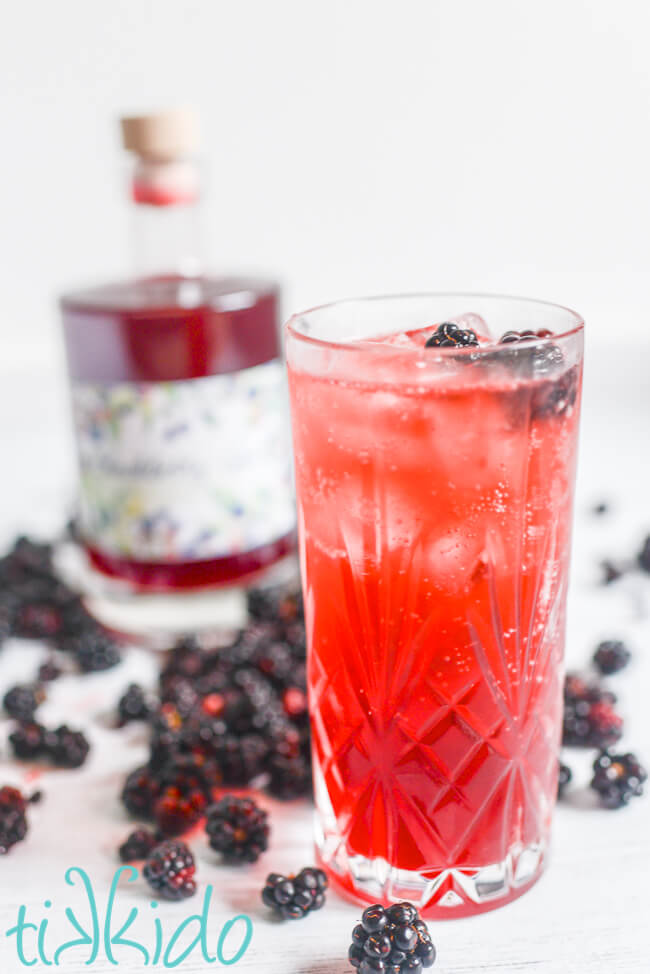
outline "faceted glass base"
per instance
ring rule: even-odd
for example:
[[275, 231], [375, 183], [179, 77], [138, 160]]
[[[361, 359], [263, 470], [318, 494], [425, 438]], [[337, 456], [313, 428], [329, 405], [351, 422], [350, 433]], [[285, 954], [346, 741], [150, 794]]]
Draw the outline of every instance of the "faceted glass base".
[[385, 905], [404, 900], [412, 902], [424, 917], [439, 919], [462, 918], [499, 908], [519, 897], [537, 881], [543, 871], [547, 856], [544, 844], [513, 848], [503, 862], [472, 868], [455, 868], [433, 869], [417, 872], [392, 867], [384, 860], [348, 855], [342, 842], [336, 848], [330, 835], [322, 844], [317, 842], [316, 851], [318, 862], [328, 873], [333, 886], [346, 898], [363, 905], [378, 903]]

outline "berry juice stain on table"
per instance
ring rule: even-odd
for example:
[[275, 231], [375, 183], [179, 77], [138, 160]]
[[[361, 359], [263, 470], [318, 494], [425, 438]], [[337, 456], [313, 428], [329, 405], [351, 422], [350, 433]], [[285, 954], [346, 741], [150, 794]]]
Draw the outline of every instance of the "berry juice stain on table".
[[64, 295], [61, 303], [80, 467], [81, 533], [91, 564], [101, 573], [147, 592], [193, 589], [237, 583], [269, 567], [292, 551], [295, 522], [283, 375], [277, 325], [277, 287], [259, 279], [214, 277], [203, 273], [197, 237], [199, 192], [198, 170], [191, 156], [194, 141], [184, 115], [165, 115], [124, 121], [125, 146], [138, 157], [131, 179], [138, 271], [134, 279]]
[[[309, 675], [320, 857], [338, 888], [362, 901], [412, 899], [430, 915], [461, 916], [492, 908], [520, 894], [541, 872], [557, 790], [565, 606], [581, 368], [581, 322], [572, 313], [535, 303], [482, 299], [478, 309], [493, 321], [494, 339], [478, 315], [460, 315], [440, 326], [421, 327], [447, 299], [406, 298], [336, 305], [291, 320], [287, 344], [309, 653]], [[511, 333], [514, 321], [546, 328], [545, 317], [556, 320], [555, 337]], [[395, 323], [404, 320], [408, 329], [396, 335]]]

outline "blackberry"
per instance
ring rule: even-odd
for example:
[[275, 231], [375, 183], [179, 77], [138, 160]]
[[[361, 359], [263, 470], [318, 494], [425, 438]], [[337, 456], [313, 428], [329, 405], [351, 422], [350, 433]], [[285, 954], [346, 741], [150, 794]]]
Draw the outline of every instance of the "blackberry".
[[437, 327], [435, 331], [428, 339], [425, 344], [425, 347], [466, 347], [479, 345], [475, 332], [470, 329], [462, 329], [457, 324], [449, 322], [444, 322]]
[[219, 768], [211, 757], [201, 754], [177, 754], [166, 764], [159, 769], [157, 779], [160, 789], [175, 788], [182, 794], [188, 796], [198, 792], [208, 801], [212, 799], [213, 790], [221, 783]]
[[160, 834], [169, 837], [179, 836], [185, 833], [200, 820], [205, 810], [207, 803], [205, 796], [200, 790], [184, 791], [177, 787], [166, 787], [156, 801], [153, 810], [154, 819]]
[[302, 592], [294, 587], [276, 587], [267, 589], [251, 589], [247, 596], [248, 611], [251, 618], [258, 621], [269, 621], [274, 622], [280, 620], [286, 623], [302, 618], [304, 613], [303, 606]]
[[631, 654], [622, 641], [616, 640], [609, 640], [600, 643], [595, 652], [593, 658], [593, 662], [602, 675], [611, 675], [618, 672], [626, 667], [631, 658]]
[[637, 557], [638, 563], [641, 569], [646, 572], [650, 572], [650, 534], [645, 540], [641, 549]]
[[606, 748], [617, 742], [623, 734], [623, 721], [613, 708], [617, 696], [595, 683], [590, 683], [577, 674], [566, 674], [564, 689], [563, 744], [567, 746]]
[[111, 636], [104, 630], [98, 628], [91, 629], [72, 639], [67, 641], [63, 648], [71, 652], [82, 672], [87, 673], [104, 671], [118, 665], [121, 661], [121, 654], [117, 645]]
[[282, 698], [283, 708], [288, 717], [293, 721], [299, 723], [308, 721], [308, 705], [306, 692], [302, 688], [295, 686], [290, 686], [285, 689]]
[[596, 791], [603, 806], [610, 809], [617, 809], [627, 804], [634, 797], [640, 796], [643, 791], [643, 785], [647, 778], [647, 773], [633, 753], [619, 754], [613, 754], [604, 750], [598, 757], [593, 765], [594, 775], [589, 786]]
[[10, 848], [25, 838], [28, 828], [26, 816], [26, 800], [18, 789], [8, 786], [0, 787], [0, 855], [6, 854]]
[[173, 704], [166, 703], [161, 705], [151, 719], [150, 755], [149, 764], [152, 769], [158, 769], [166, 764], [178, 754], [183, 724], [183, 720], [180, 713]]
[[39, 723], [28, 723], [19, 725], [8, 737], [15, 757], [22, 760], [34, 760], [45, 754], [45, 747], [46, 729]]
[[184, 842], [177, 840], [167, 840], [155, 847], [149, 854], [142, 872], [145, 879], [151, 887], [164, 898], [172, 900], [178, 900], [191, 896], [196, 892], [195, 869], [195, 860], [189, 848]]
[[39, 575], [49, 575], [52, 571], [52, 561], [53, 549], [51, 544], [38, 542], [22, 534], [15, 541], [8, 558], [12, 563], [29, 573]]
[[572, 771], [568, 766], [561, 762], [559, 762], [558, 785], [558, 798], [561, 798], [564, 794], [568, 786], [572, 779]]
[[173, 674], [160, 680], [160, 694], [161, 702], [173, 705], [181, 716], [188, 716], [199, 701], [199, 694], [195, 686], [189, 679], [178, 674]]
[[268, 769], [270, 773], [270, 779], [268, 785], [268, 791], [274, 796], [283, 800], [289, 800], [312, 794], [312, 775], [310, 766], [303, 756], [289, 757], [277, 753], [272, 755], [268, 763]]
[[158, 843], [155, 834], [148, 829], [140, 828], [130, 833], [126, 840], [119, 846], [118, 853], [120, 860], [125, 863], [145, 859]]
[[49, 657], [39, 666], [38, 673], [38, 681], [42, 683], [52, 682], [60, 677], [63, 671], [55, 657]]
[[385, 908], [377, 904], [364, 910], [361, 921], [354, 929], [348, 955], [351, 965], [359, 970], [359, 974], [406, 974], [410, 972], [416, 973], [433, 966], [436, 958], [436, 951], [425, 923], [421, 920], [415, 906], [404, 901]]
[[563, 721], [563, 733], [562, 742], [564, 746], [606, 748], [616, 743], [623, 735], [623, 721], [609, 702], [603, 700], [595, 702], [583, 699], [578, 699], [569, 703], [565, 702]]
[[90, 748], [89, 742], [81, 731], [74, 731], [64, 724], [52, 731], [46, 732], [44, 743], [45, 752], [56, 766], [73, 769], [83, 765], [88, 755]]
[[227, 795], [208, 809], [206, 828], [211, 848], [223, 855], [224, 861], [238, 863], [254, 863], [268, 847], [269, 828], [267, 812], [259, 807], [252, 798], [243, 798]]
[[601, 501], [594, 505], [593, 509], [593, 513], [598, 516], [600, 516], [608, 513], [610, 508], [609, 504], [605, 501]]
[[215, 745], [214, 756], [222, 774], [223, 784], [230, 786], [242, 786], [246, 785], [263, 772], [269, 749], [268, 745], [262, 736], [257, 734], [247, 734], [240, 737], [226, 733]]
[[137, 768], [128, 775], [124, 784], [121, 795], [121, 799], [128, 812], [136, 818], [151, 819], [153, 815], [154, 804], [160, 794], [160, 786], [147, 766]]
[[64, 614], [57, 605], [46, 602], [37, 602], [24, 604], [17, 610], [14, 622], [14, 632], [17, 637], [32, 639], [54, 639], [62, 633], [64, 628]]
[[161, 672], [161, 681], [174, 675], [180, 676], [194, 680], [203, 672], [206, 664], [207, 656], [201, 649], [197, 640], [193, 637], [185, 637], [177, 642], [172, 648]]
[[138, 684], [132, 683], [127, 688], [118, 703], [118, 712], [119, 722], [122, 726], [133, 721], [141, 721], [148, 720], [151, 715], [151, 707], [150, 702], [144, 690]]
[[43, 687], [39, 684], [17, 684], [7, 691], [3, 699], [3, 707], [8, 715], [21, 723], [29, 723], [33, 721], [35, 711], [45, 699], [45, 693]]
[[286, 876], [275, 873], [268, 874], [262, 893], [262, 901], [277, 914], [285, 919], [300, 919], [312, 911], [320, 909], [324, 904], [328, 881], [326, 874], [321, 869], [306, 867], [295, 876]]

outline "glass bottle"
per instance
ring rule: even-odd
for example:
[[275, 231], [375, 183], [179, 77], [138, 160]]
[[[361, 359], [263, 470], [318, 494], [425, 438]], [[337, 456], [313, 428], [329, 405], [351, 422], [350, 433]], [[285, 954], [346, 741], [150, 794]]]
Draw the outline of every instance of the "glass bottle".
[[279, 340], [277, 284], [250, 277], [220, 277], [205, 273], [201, 243], [201, 179], [196, 157], [197, 127], [190, 112], [179, 111], [122, 120], [123, 145], [135, 157], [130, 180], [135, 275], [130, 279], [64, 294], [61, 305], [80, 473], [80, 533], [88, 560], [96, 576], [119, 583], [119, 594], [178, 593], [245, 584], [287, 557], [294, 550], [295, 518], [283, 371]]

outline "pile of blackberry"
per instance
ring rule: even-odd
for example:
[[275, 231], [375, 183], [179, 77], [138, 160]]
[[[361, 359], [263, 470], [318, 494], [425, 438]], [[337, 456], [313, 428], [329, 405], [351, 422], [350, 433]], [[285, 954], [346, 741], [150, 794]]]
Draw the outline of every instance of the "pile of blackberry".
[[54, 568], [52, 544], [44, 544], [21, 535], [6, 555], [0, 559], [0, 644], [8, 636], [44, 640], [54, 647], [70, 654], [80, 671], [86, 673], [108, 669], [120, 662], [121, 656], [117, 643], [86, 610], [78, 594], [59, 579]]
[[[615, 709], [617, 696], [598, 682], [570, 672], [565, 678], [564, 691], [563, 745], [569, 747], [583, 747], [596, 749], [600, 752], [593, 765], [594, 773], [589, 786], [597, 793], [601, 806], [617, 810], [630, 802], [631, 798], [641, 795], [647, 774], [634, 754], [614, 754], [611, 749], [623, 735], [623, 720]], [[608, 676], [619, 672], [626, 667], [631, 658], [629, 650], [621, 640], [608, 640], [600, 643], [593, 654], [592, 663], [599, 676]], [[558, 797], [564, 796], [572, 779], [571, 769], [560, 761], [558, 779]]]
[[[292, 799], [311, 793], [310, 741], [306, 697], [305, 634], [302, 598], [297, 588], [271, 590], [253, 590], [249, 596], [250, 624], [226, 646], [213, 649], [201, 647], [194, 638], [184, 639], [171, 649], [159, 677], [159, 702], [149, 717], [150, 743], [148, 763], [128, 776], [121, 796], [127, 809], [138, 818], [153, 819], [164, 834], [182, 834], [183, 816], [188, 829], [211, 801], [215, 787], [245, 787], [255, 780], [277, 798]], [[131, 688], [119, 707], [125, 719], [132, 710], [139, 710], [142, 696]], [[169, 818], [177, 819], [171, 833]]]
[[415, 974], [435, 965], [436, 951], [427, 927], [412, 904], [407, 902], [400, 902], [386, 908], [380, 905], [369, 906], [362, 915], [361, 922], [354, 929], [348, 955], [351, 965], [362, 974]]
[[287, 877], [278, 873], [268, 874], [262, 893], [262, 902], [283, 919], [300, 919], [324, 906], [328, 880], [323, 870], [307, 866], [296, 875]]

